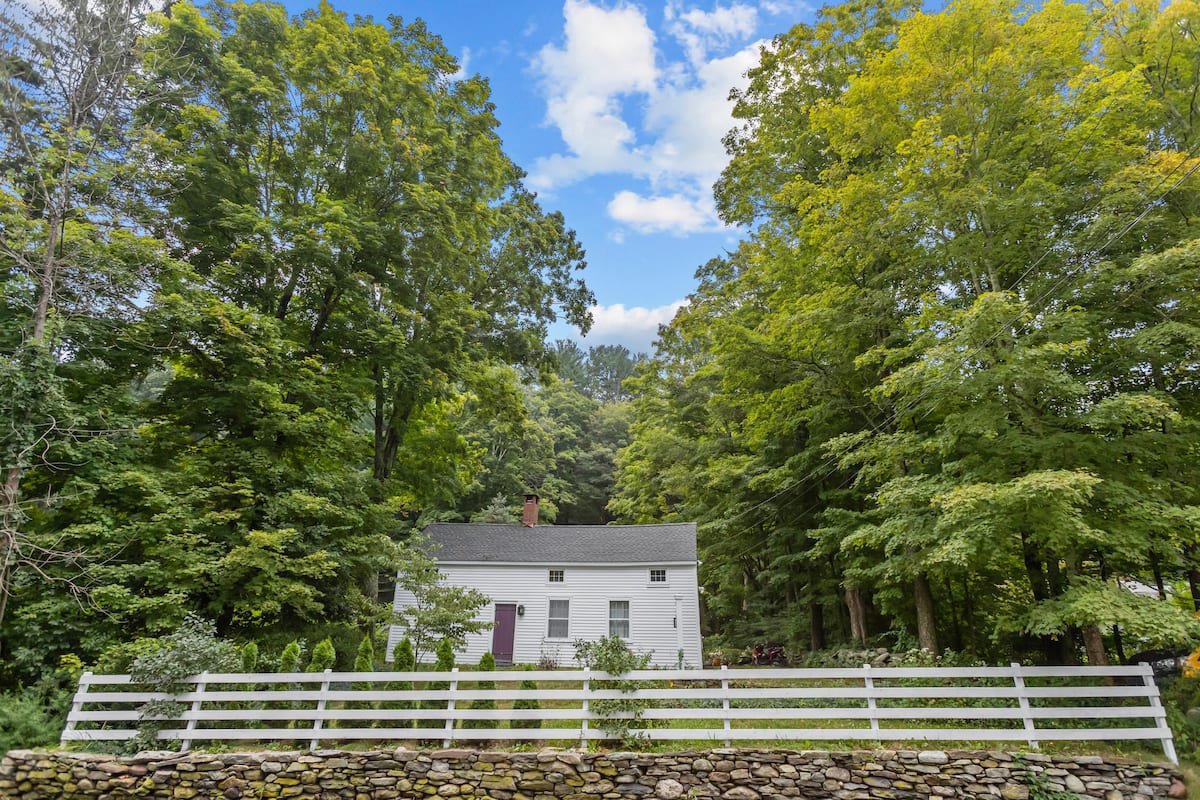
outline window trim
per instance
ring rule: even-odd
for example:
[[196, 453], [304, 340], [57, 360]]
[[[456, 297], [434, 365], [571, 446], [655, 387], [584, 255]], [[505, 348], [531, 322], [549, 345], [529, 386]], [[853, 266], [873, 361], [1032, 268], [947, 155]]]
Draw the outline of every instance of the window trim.
[[[560, 597], [552, 596], [547, 598], [545, 640], [554, 641], [570, 641], [571, 598], [567, 596]], [[564, 636], [554, 636], [550, 634], [550, 623], [552, 619], [557, 620], [565, 618], [560, 617], [551, 617], [551, 605], [555, 600], [568, 603], [566, 620], [567, 624], [567, 634]]]
[[632, 641], [633, 637], [632, 612], [632, 600], [628, 597], [616, 597], [612, 598], [608, 598], [607, 619], [607, 624], [606, 634], [613, 637], [612, 628], [612, 622], [614, 618], [612, 615], [612, 605], [614, 602], [625, 603], [627, 615], [625, 618], [627, 633], [625, 636], [619, 637], [625, 641]]

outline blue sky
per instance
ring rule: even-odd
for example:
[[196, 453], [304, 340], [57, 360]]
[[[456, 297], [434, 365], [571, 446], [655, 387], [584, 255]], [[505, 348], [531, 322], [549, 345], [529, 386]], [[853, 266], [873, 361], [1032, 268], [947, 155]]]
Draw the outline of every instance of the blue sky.
[[[738, 231], [722, 227], [712, 208], [711, 185], [726, 161], [720, 138], [730, 126], [728, 92], [757, 61], [759, 47], [796, 22], [812, 20], [812, 7], [798, 0], [728, 0], [724, 3], [665, 0], [642, 3], [606, 0], [505, 0], [501, 2], [333, 0], [336, 7], [349, 13], [424, 19], [467, 70], [490, 79], [507, 153], [530, 173], [527, 181], [548, 208], [561, 210], [589, 252], [585, 280], [596, 294], [595, 326], [583, 344], [622, 343], [636, 350], [648, 350], [658, 323], [667, 321], [694, 285], [695, 267], [736, 244]], [[579, 335], [564, 325], [551, 331], [555, 337]]]

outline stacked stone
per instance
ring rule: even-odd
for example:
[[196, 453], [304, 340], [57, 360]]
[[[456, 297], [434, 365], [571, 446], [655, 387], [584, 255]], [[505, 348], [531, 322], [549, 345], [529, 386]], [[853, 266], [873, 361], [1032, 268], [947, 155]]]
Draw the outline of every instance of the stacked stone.
[[425, 752], [400, 749], [363, 751], [268, 752], [251, 754], [153, 753], [132, 757], [13, 751], [0, 762], [0, 796], [25, 800], [120, 800], [124, 798], [220, 799], [306, 797], [334, 800], [467, 800], [755, 800], [801, 797], [814, 800], [943, 800], [1030, 800], [1031, 793], [1066, 792], [1103, 800], [1151, 800], [1183, 797], [1186, 792], [1177, 772], [1168, 766], [1080, 756], [1015, 755], [998, 751], [926, 751], [886, 750], [845, 752], [730, 749], [677, 753], [488, 752], [460, 749]]

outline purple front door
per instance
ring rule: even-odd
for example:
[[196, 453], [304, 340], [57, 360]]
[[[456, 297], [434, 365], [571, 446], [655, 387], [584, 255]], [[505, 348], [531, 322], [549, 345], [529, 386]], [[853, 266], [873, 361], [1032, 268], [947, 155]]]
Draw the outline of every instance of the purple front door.
[[513, 660], [516, 612], [516, 604], [495, 604], [495, 624], [493, 630], [492, 655], [498, 664], [511, 665]]

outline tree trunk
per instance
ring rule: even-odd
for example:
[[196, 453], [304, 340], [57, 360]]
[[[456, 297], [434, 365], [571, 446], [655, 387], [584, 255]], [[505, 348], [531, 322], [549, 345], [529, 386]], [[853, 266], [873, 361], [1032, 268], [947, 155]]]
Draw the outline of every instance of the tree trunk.
[[921, 648], [935, 654], [939, 652], [936, 629], [936, 619], [933, 596], [927, 577], [923, 574], [918, 574], [914, 580], [914, 598], [916, 603], [918, 642]]
[[866, 627], [866, 609], [859, 589], [847, 587], [845, 591], [845, 602], [849, 612], [852, 640], [865, 644], [867, 636]]
[[824, 622], [823, 608], [820, 602], [816, 601], [812, 601], [809, 605], [810, 619], [810, 650], [817, 651], [825, 649], [826, 645]]
[[1160, 600], [1166, 600], [1167, 596], [1160, 562], [1157, 553], [1153, 551], [1151, 553], [1151, 564], [1157, 592]]
[[950, 578], [944, 575], [944, 585], [945, 595], [949, 602], [949, 607], [953, 638], [953, 648], [957, 651], [962, 651], [965, 649], [959, 612], [959, 605], [955, 600], [953, 587]]
[[1104, 639], [1099, 627], [1095, 625], [1089, 625], [1082, 628], [1082, 632], [1088, 664], [1092, 666], [1107, 666], [1109, 662]]
[[1187, 577], [1194, 611], [1200, 612], [1200, 569], [1197, 568], [1195, 561], [1195, 547], [1192, 546], [1187, 549]]

